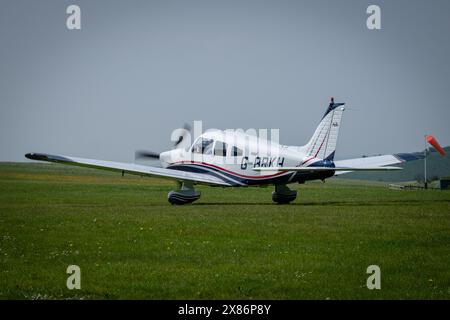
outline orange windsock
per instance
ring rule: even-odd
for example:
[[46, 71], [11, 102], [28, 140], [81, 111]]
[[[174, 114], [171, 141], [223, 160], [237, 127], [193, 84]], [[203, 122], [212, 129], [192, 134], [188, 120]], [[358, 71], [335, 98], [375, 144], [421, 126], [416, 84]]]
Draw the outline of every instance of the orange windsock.
[[442, 155], [444, 156], [446, 154], [444, 149], [442, 148], [434, 137], [430, 135], [429, 134], [426, 138], [428, 142], [429, 143]]

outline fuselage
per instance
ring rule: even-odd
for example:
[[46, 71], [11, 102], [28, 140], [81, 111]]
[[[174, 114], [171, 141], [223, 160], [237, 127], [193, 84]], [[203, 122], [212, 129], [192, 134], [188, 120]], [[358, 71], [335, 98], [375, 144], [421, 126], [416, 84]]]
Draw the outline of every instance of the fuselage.
[[[325, 179], [334, 175], [334, 171], [318, 172], [302, 172], [280, 171], [279, 168], [286, 167], [309, 166], [319, 166], [334, 167], [333, 162], [316, 158], [312, 156], [307, 157], [304, 147], [287, 146], [252, 135], [241, 132], [215, 130], [206, 132], [197, 138], [189, 148], [183, 149], [177, 149], [161, 153], [160, 158], [163, 167], [183, 171], [209, 174], [218, 177], [233, 186], [252, 186], [276, 184], [302, 183], [308, 180]], [[272, 167], [278, 170], [261, 172], [252, 169], [260, 167]]]

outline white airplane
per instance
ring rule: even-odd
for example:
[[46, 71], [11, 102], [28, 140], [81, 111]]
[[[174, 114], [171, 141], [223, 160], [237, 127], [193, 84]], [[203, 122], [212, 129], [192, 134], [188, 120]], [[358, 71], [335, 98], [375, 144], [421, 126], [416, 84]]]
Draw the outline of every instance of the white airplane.
[[[31, 159], [120, 172], [125, 173], [171, 179], [179, 182], [179, 188], [168, 193], [168, 202], [176, 205], [191, 203], [200, 198], [200, 192], [193, 187], [198, 184], [220, 187], [239, 187], [273, 185], [272, 200], [280, 204], [288, 203], [296, 199], [298, 191], [287, 188], [289, 183], [304, 183], [311, 180], [324, 180], [335, 175], [356, 171], [375, 171], [398, 170], [402, 168], [387, 166], [421, 158], [416, 154], [395, 154], [334, 161], [337, 140], [345, 103], [335, 103], [333, 97], [326, 111], [309, 142], [303, 146], [286, 146], [241, 132], [216, 130], [203, 133], [188, 148], [178, 148], [158, 154], [151, 153], [141, 153], [142, 156], [160, 159], [162, 167], [88, 159], [67, 156], [38, 153], [26, 153], [26, 157]], [[177, 144], [184, 139], [181, 135]]]

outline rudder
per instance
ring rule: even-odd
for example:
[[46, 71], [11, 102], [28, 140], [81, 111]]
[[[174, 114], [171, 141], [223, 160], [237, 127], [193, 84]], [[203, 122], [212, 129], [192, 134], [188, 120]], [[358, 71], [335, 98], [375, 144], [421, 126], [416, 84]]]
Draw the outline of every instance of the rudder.
[[315, 131], [312, 137], [305, 147], [306, 149], [307, 156], [322, 159], [333, 160], [336, 148], [340, 125], [341, 125], [342, 116], [345, 108], [340, 106], [346, 105], [343, 103], [335, 103], [332, 97], [331, 101], [321, 121]]

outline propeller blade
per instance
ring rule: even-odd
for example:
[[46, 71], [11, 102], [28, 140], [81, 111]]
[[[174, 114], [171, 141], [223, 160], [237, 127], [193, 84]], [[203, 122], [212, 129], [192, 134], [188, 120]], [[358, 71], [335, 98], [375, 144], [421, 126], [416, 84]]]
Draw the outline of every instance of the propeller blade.
[[183, 127], [184, 131], [183, 132], [178, 138], [175, 142], [174, 145], [175, 148], [184, 140], [187, 134], [191, 132], [191, 126], [189, 124], [185, 123]]
[[149, 151], [139, 150], [135, 152], [135, 159], [141, 159], [148, 158], [155, 159], [159, 159], [159, 155], [161, 154], [155, 152]]

